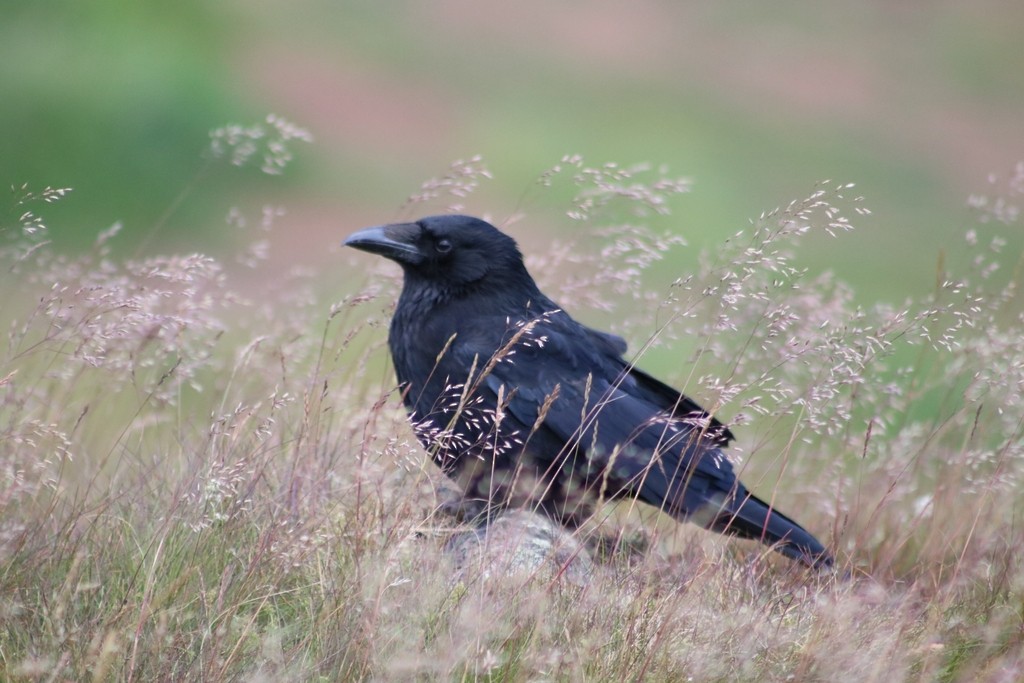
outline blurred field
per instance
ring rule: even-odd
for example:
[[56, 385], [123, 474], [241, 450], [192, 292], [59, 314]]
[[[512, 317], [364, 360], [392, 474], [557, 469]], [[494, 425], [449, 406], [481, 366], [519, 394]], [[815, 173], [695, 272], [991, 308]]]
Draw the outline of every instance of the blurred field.
[[[1024, 580], [1022, 527], [1024, 358], [1020, 296], [1024, 73], [1018, 39], [1024, 9], [1012, 2], [749, 7], [738, 3], [518, 3], [494, 9], [463, 1], [377, 3], [43, 2], [2, 10], [0, 49], [0, 180], [14, 188], [0, 220], [0, 321], [7, 332], [0, 360], [0, 678], [7, 680], [299, 680], [1014, 681], [1024, 673]], [[645, 550], [600, 557], [592, 585], [581, 587], [544, 575], [489, 576], [478, 567], [456, 573], [442, 546], [451, 524], [436, 514], [438, 476], [405, 424], [382, 343], [397, 285], [395, 269], [342, 252], [337, 244], [357, 227], [453, 206], [492, 217], [517, 236], [542, 287], [581, 319], [626, 335], [643, 365], [693, 394], [736, 427], [736, 463], [759, 496], [778, 499], [834, 550], [853, 580], [809, 576], [758, 547], [667, 522], [651, 509], [616, 509], [611, 529]], [[665, 191], [661, 178], [691, 178], [689, 192]], [[437, 191], [406, 202], [431, 177]], [[537, 180], [557, 164], [549, 186]]]
[[[411, 189], [458, 158], [482, 155], [497, 177], [468, 209], [502, 218], [524, 209], [532, 213], [525, 234], [544, 234], [555, 221], [544, 214], [561, 205], [530, 190], [537, 177], [566, 153], [583, 154], [591, 163], [651, 161], [695, 181], [695, 189], [668, 225], [696, 246], [711, 245], [820, 179], [854, 182], [884, 222], [869, 222], [841, 249], [825, 241], [809, 249], [808, 266], [835, 270], [867, 300], [928, 292], [940, 247], [954, 260], [959, 251], [967, 195], [982, 190], [989, 173], [1007, 173], [1021, 155], [1024, 70], [1015, 30], [1024, 24], [1024, 9], [1009, 0], [900, 6], [881, 3], [809, 8], [794, 2], [758, 9], [740, 3], [600, 2], [583, 6], [530, 2], [495, 9], [464, 1], [390, 3], [385, 6], [304, 0], [293, 3], [179, 3], [161, 8], [102, 2], [36, 2], [7, 10], [0, 31], [0, 125], [16, 133], [0, 141], [0, 177], [6, 184], [74, 187], [76, 192], [51, 218], [61, 248], [73, 251], [114, 221], [124, 220], [126, 240], [142, 240], [158, 222], [161, 243], [207, 250], [232, 241], [222, 221], [230, 206], [271, 202], [288, 207], [282, 260], [320, 260], [348, 228], [390, 219]], [[310, 129], [316, 140], [281, 183], [215, 166], [195, 185], [208, 130], [229, 123], [253, 124], [271, 111]], [[693, 267], [695, 250], [680, 255], [673, 276]]]

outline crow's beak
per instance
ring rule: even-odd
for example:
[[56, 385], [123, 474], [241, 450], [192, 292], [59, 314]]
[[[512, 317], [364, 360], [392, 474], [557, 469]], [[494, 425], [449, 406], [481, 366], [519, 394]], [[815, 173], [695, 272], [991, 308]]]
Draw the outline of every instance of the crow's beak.
[[380, 255], [404, 264], [415, 265], [423, 261], [424, 256], [416, 244], [421, 233], [421, 227], [415, 223], [402, 223], [368, 228], [357, 232], [351, 235], [344, 241], [343, 245]]

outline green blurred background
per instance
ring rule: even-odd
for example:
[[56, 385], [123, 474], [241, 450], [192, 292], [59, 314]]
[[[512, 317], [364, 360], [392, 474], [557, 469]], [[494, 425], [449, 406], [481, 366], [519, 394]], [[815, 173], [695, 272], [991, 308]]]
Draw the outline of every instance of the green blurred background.
[[[257, 212], [263, 204], [283, 205], [289, 213], [278, 221], [273, 262], [281, 266], [338, 263], [338, 240], [357, 227], [395, 218], [405, 197], [456, 159], [481, 154], [495, 177], [467, 202], [467, 210], [501, 219], [521, 210], [528, 216], [515, 230], [533, 248], [541, 248], [551, 226], [572, 226], [550, 219], [565, 201], [532, 190], [537, 176], [569, 153], [581, 153], [589, 163], [649, 161], [694, 180], [693, 192], [677, 200], [669, 226], [694, 245], [676, 269], [684, 269], [699, 247], [711, 247], [766, 210], [806, 195], [818, 180], [853, 181], [874, 214], [856, 221], [859, 230], [839, 240], [816, 239], [805, 256], [812, 270], [833, 269], [867, 300], [899, 301], [930, 290], [940, 249], [955, 264], [964, 231], [973, 222], [965, 199], [985, 190], [989, 173], [1007, 174], [1024, 155], [1024, 3], [1014, 0], [831, 3], [641, 0], [613, 2], [425, 0], [376, 3], [317, 0], [147, 3], [125, 0], [42, 0], [3, 7], [0, 22], [0, 182], [9, 185], [73, 187], [72, 195], [44, 211], [57, 248], [73, 252], [116, 221], [124, 222], [121, 248], [223, 250], [237, 237], [224, 221], [231, 206]], [[209, 131], [230, 122], [254, 124], [272, 112], [312, 131], [315, 143], [296, 146], [297, 161], [280, 179], [206, 159]]]

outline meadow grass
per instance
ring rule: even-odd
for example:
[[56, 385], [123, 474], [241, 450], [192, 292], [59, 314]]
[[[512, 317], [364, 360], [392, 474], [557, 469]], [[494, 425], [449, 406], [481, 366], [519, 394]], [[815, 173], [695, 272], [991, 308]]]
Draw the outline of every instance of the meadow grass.
[[[693, 352], [672, 380], [730, 422], [739, 436], [736, 464], [748, 486], [795, 516], [832, 547], [849, 578], [812, 575], [759, 546], [669, 522], [653, 510], [620, 504], [608, 521], [645, 550], [600, 553], [589, 583], [539, 572], [498, 573], [457, 566], [444, 548], [453, 523], [437, 513], [441, 480], [405, 421], [382, 343], [397, 284], [395, 270], [358, 262], [373, 273], [343, 297], [324, 297], [313, 273], [296, 273], [240, 293], [223, 264], [201, 254], [115, 259], [105, 233], [88, 254], [61, 257], [47, 245], [41, 207], [62, 191], [19, 191], [20, 223], [3, 226], [3, 317], [9, 329], [0, 367], [0, 670], [8, 680], [290, 680], [1013, 681], [1024, 675], [1024, 531], [1022, 527], [1024, 340], [1013, 255], [1002, 254], [1003, 232], [1021, 228], [1014, 206], [1024, 192], [1024, 166], [990, 197], [973, 197], [979, 223], [966, 234], [963, 249], [975, 255], [969, 272], [947, 273], [940, 263], [933, 294], [927, 300], [863, 307], [843, 284], [826, 275], [813, 277], [793, 264], [802, 242], [851, 229], [845, 215], [864, 213], [851, 185], [826, 183], [781, 209], [768, 212], [703, 259], [700, 269], [654, 289], [639, 276], [680, 241], [644, 228], [644, 216], [664, 212], [686, 184], [644, 168], [588, 167], [580, 157], [567, 157], [540, 182], [567, 182], [577, 189], [567, 219], [586, 226], [590, 239], [532, 255], [529, 265], [545, 290], [583, 320], [590, 308], [616, 309], [635, 352], [680, 344]], [[423, 186], [409, 210], [441, 200], [461, 201], [487, 173], [477, 159]]]

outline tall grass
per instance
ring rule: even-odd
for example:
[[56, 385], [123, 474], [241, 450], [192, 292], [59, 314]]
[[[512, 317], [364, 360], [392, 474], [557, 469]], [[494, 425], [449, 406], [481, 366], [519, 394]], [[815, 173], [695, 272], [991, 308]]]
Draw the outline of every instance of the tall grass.
[[[398, 279], [394, 270], [352, 260], [349, 293], [324, 296], [314, 273], [294, 274], [255, 292], [238, 292], [224, 265], [202, 254], [114, 259], [105, 233], [88, 254], [60, 257], [46, 242], [43, 204], [65, 191], [18, 192], [16, 219], [3, 225], [3, 317], [9, 329], [0, 372], [0, 672], [12, 680], [715, 680], [728, 681], [887, 680], [1018, 680], [1024, 673], [1024, 588], [1022, 511], [1024, 342], [1014, 254], [1002, 253], [1005, 231], [1017, 230], [1024, 166], [993, 196], [971, 198], [979, 219], [961, 247], [975, 256], [967, 272], [949, 273], [940, 262], [932, 296], [895, 305], [863, 305], [844, 284], [797, 267], [801, 242], [850, 229], [844, 216], [864, 214], [850, 185], [826, 183], [782, 209], [768, 212], [703, 259], [699, 270], [655, 286], [640, 277], [651, 263], [670, 257], [680, 240], [645, 228], [650, 213], [665, 212], [687, 184], [647, 168], [593, 167], [569, 156], [538, 183], [562, 184], [576, 195], [564, 218], [586, 226], [588, 239], [532, 255], [529, 265], [555, 299], [584, 320], [589, 308], [617, 309], [637, 354], [654, 343], [694, 350], [672, 379], [735, 426], [737, 465], [751, 489], [776, 501], [833, 546], [851, 581], [821, 580], [753, 545], [667, 522], [651, 510], [621, 506], [612, 517], [645, 551], [603, 555], [587, 581], [552, 573], [460, 566], [445, 546], [452, 522], [437, 513], [441, 480], [404, 420], [382, 343]], [[425, 185], [404, 210], [414, 213], [465, 197], [488, 173], [477, 159]], [[519, 237], [549, 219], [531, 218], [506, 224]], [[241, 260], [260, 269], [257, 247]]]

